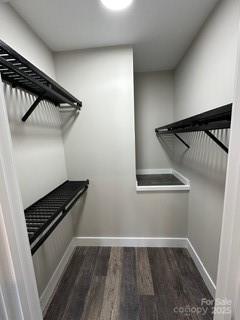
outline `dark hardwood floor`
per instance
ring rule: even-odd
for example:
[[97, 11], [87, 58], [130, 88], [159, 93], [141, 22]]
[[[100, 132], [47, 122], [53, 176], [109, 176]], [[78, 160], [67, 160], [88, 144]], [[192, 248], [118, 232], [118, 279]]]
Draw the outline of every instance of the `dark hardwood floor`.
[[212, 300], [211, 296], [186, 249], [170, 248], [133, 248], [77, 247], [58, 287], [45, 315], [45, 320], [154, 320], [176, 320], [189, 319], [198, 320], [213, 319], [212, 310], [201, 304], [203, 298]]

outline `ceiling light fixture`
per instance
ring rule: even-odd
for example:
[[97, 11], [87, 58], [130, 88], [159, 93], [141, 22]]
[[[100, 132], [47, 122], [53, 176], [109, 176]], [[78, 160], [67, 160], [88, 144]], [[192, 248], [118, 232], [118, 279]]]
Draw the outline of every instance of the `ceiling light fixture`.
[[133, 1], [134, 0], [101, 0], [101, 1], [105, 7], [111, 10], [118, 11], [125, 9], [131, 5]]

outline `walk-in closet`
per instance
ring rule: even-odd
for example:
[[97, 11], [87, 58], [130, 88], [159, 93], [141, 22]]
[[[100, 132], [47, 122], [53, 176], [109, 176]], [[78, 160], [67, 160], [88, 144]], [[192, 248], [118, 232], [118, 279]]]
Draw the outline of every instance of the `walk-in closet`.
[[50, 0], [7, 0], [0, 3], [0, 320], [236, 320], [240, 317], [239, 302], [239, 242], [238, 227], [240, 222], [239, 207], [240, 156], [238, 144], [240, 114], [239, 73], [240, 5], [237, 0]]

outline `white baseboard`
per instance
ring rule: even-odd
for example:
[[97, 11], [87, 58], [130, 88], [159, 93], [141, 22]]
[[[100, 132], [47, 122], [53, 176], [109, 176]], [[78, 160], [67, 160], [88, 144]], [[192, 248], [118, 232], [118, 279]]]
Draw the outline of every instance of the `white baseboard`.
[[196, 251], [192, 245], [188, 238], [148, 237], [74, 237], [65, 252], [47, 286], [40, 297], [40, 302], [43, 311], [47, 307], [63, 273], [73, 253], [75, 247], [80, 246], [98, 246], [121, 247], [157, 247], [186, 248], [191, 256], [205, 283], [213, 297], [215, 297], [216, 287], [213, 281], [208, 273]]
[[208, 272], [193, 246], [189, 239], [187, 239], [187, 248], [189, 252], [189, 253], [193, 260], [205, 283], [212, 296], [215, 297], [216, 291], [216, 286], [214, 282]]
[[190, 186], [188, 185], [171, 185], [153, 186], [155, 185], [149, 186], [139, 186], [136, 182], [136, 191], [139, 192], [154, 192], [173, 191], [171, 192], [178, 191], [187, 191], [187, 193], [190, 189]]
[[40, 302], [42, 311], [44, 311], [51, 300], [51, 296], [52, 297], [57, 286], [72, 255], [75, 247], [74, 244], [74, 239], [72, 239], [57, 267], [47, 285], [42, 294], [40, 298]]
[[122, 247], [178, 247], [183, 248], [181, 247], [187, 248], [187, 238], [171, 238], [139, 237], [77, 237], [73, 240], [75, 246], [99, 246]]

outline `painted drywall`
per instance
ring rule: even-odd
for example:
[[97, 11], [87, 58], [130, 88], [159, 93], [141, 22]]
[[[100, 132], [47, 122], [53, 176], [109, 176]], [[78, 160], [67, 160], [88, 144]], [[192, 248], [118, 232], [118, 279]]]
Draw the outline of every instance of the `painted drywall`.
[[168, 149], [173, 148], [173, 144], [169, 139], [168, 144], [161, 143], [156, 136], [154, 129], [167, 123], [173, 122], [173, 72], [169, 72], [154, 72], [134, 73], [134, 80], [135, 102], [135, 121], [136, 143], [136, 169], [172, 168], [171, 154]]
[[[46, 194], [67, 179], [64, 150], [61, 132], [61, 121], [60, 114], [54, 106], [46, 102], [42, 102], [26, 123], [21, 123], [21, 118], [34, 101], [35, 97], [18, 89], [12, 89], [10, 86], [4, 85], [5, 97], [7, 105], [10, 127], [12, 136], [15, 162], [24, 208], [25, 208]], [[32, 62], [51, 77], [55, 78], [55, 72], [52, 54], [39, 38], [33, 33], [29, 27], [14, 11], [8, 4], [0, 4], [0, 19], [1, 23], [0, 34], [0, 38]], [[45, 243], [33, 257], [39, 294], [41, 294], [53, 273], [73, 235], [72, 229], [72, 224], [69, 219], [65, 219], [62, 224], [56, 231], [52, 237]]]
[[[234, 0], [221, 1], [207, 21], [175, 72], [175, 87], [174, 110], [175, 120], [177, 120], [212, 109], [233, 101], [234, 82], [237, 41], [238, 19], [238, 3]], [[176, 142], [176, 168], [191, 180], [191, 191], [189, 195], [188, 222], [188, 230], [189, 238], [203, 262], [213, 280], [216, 280], [223, 208], [227, 155], [203, 133], [182, 134], [191, 147], [188, 151], [184, 146]], [[227, 144], [229, 137], [229, 132], [215, 132], [219, 138]]]
[[64, 142], [68, 175], [70, 179], [90, 179], [90, 186], [85, 199], [81, 204], [81, 208], [76, 207], [74, 216], [75, 236], [86, 236], [147, 237], [174, 237], [185, 236], [187, 232], [187, 192], [170, 192], [136, 193], [136, 186], [134, 108], [133, 53], [131, 48], [125, 47], [119, 47], [55, 54], [56, 68], [56, 73], [58, 81], [77, 96], [83, 100], [83, 108], [78, 117], [72, 117], [71, 124], [64, 127]]
[[29, 60], [43, 71], [53, 78], [55, 77], [55, 73], [52, 54], [45, 45], [24, 21], [12, 8], [9, 4], [5, 3], [0, 4], [0, 19], [1, 23], [0, 34], [0, 39], [5, 42]]
[[175, 74], [175, 84], [176, 88], [175, 95], [175, 114], [174, 112], [175, 121], [215, 108], [233, 101], [235, 67], [237, 42], [238, 4], [238, 0], [222, 0], [208, 19], [187, 53], [178, 67]]

